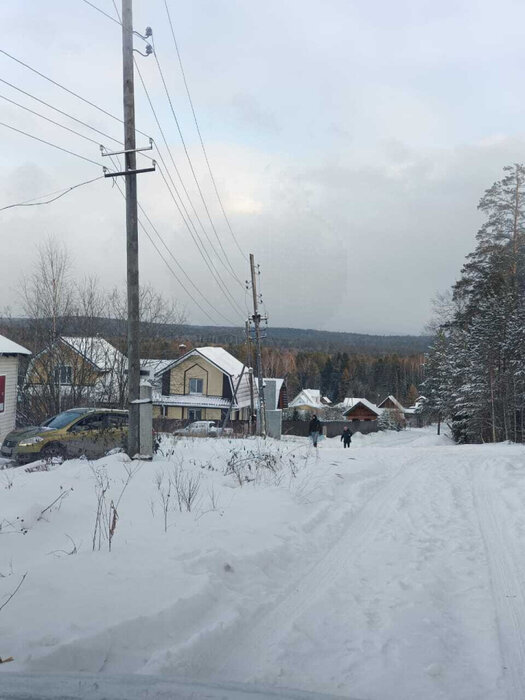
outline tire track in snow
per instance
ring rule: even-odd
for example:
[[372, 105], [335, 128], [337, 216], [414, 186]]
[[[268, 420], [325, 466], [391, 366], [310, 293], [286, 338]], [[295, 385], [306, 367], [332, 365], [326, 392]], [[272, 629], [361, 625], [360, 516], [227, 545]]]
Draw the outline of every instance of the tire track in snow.
[[482, 537], [484, 542], [499, 632], [500, 649], [504, 665], [503, 675], [509, 700], [523, 700], [525, 696], [525, 599], [522, 589], [522, 582], [513, 552], [513, 546], [509, 543], [510, 531], [503, 529], [505, 521], [505, 512], [501, 504], [489, 490], [483, 476], [486, 471], [485, 466], [481, 469], [470, 468], [475, 508]]
[[248, 672], [252, 678], [286, 636], [297, 618], [327, 591], [346, 573], [353, 562], [373, 540], [378, 530], [395, 509], [398, 498], [416, 475], [420, 456], [409, 460], [372, 496], [355, 516], [347, 530], [328, 551], [325, 555], [300, 577], [295, 584], [271, 609], [256, 613], [252, 619], [243, 622], [242, 626], [223, 630], [221, 636], [201, 640], [197, 647], [190, 650], [189, 667], [201, 677], [245, 679]]

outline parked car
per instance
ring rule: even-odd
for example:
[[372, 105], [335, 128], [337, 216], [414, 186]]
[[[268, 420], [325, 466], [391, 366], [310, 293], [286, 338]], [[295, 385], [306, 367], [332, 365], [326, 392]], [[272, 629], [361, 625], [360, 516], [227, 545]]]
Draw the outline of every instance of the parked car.
[[217, 426], [216, 421], [208, 421], [196, 421], [191, 423], [184, 428], [173, 431], [176, 435], [195, 436], [211, 436], [215, 437], [219, 435], [229, 435], [233, 434], [233, 428], [224, 428]]
[[55, 457], [72, 458], [84, 455], [91, 459], [101, 457], [108, 451], [116, 447], [124, 447], [127, 439], [128, 421], [128, 411], [107, 409], [73, 408], [50, 418], [41, 425], [18, 429], [9, 433], [6, 437], [0, 449], [0, 456], [11, 458], [20, 463], [28, 462], [37, 459]]

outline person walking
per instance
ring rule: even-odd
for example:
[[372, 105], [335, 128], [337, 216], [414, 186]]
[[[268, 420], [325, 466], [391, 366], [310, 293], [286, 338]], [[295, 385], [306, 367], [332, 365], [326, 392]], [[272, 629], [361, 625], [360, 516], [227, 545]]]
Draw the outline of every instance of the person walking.
[[317, 447], [317, 443], [322, 429], [322, 425], [317, 416], [314, 414], [309, 424], [309, 434], [312, 441], [314, 447]]
[[351, 440], [352, 434], [347, 425], [346, 428], [345, 426], [341, 435], [341, 440], [344, 444], [344, 448], [350, 447]]

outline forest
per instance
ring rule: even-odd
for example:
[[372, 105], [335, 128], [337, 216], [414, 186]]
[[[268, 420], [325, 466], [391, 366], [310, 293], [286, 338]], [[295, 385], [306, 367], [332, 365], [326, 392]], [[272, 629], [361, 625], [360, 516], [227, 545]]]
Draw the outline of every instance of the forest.
[[448, 294], [439, 297], [436, 309], [436, 333], [426, 360], [424, 390], [428, 409], [433, 411], [439, 419], [448, 422], [456, 441], [461, 443], [509, 441], [524, 442], [525, 368], [525, 165], [515, 164], [504, 168], [504, 176], [484, 192], [478, 207], [486, 219], [477, 234], [475, 249], [467, 257], [458, 280]]

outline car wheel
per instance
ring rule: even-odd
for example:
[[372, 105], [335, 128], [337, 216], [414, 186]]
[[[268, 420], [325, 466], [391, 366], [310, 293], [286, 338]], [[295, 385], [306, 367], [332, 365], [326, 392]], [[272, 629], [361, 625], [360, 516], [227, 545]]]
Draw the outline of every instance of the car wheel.
[[41, 458], [46, 459], [60, 458], [64, 460], [66, 456], [64, 447], [58, 443], [51, 443], [43, 448], [40, 453]]

